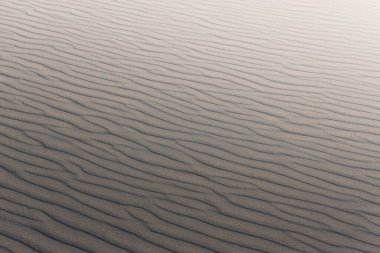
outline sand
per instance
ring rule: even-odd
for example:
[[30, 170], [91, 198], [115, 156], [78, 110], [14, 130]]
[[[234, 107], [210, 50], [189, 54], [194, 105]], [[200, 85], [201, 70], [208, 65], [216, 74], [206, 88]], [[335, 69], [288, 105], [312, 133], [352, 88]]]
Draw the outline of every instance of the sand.
[[0, 0], [0, 252], [14, 253], [119, 252], [265, 252], [269, 253], [308, 252], [380, 252], [380, 4], [376, 1], [294, 1], [260, 1], [102, 0]]

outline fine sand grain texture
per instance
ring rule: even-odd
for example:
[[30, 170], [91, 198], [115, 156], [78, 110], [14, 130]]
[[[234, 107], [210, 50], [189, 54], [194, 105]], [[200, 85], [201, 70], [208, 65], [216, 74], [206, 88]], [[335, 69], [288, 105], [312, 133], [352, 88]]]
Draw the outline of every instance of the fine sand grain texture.
[[134, 252], [138, 253], [253, 252], [279, 253], [298, 252], [380, 253], [380, 1], [242, 0], [4, 0], [0, 2], [0, 253]]

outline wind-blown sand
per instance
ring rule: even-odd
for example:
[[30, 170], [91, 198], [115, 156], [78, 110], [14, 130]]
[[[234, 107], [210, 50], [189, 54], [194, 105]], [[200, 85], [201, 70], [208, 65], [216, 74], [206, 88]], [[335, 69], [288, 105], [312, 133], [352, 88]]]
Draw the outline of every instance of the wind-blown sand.
[[380, 252], [380, 1], [257, 1], [231, 1], [59, 0], [7, 0], [0, 4], [0, 252], [48, 252], [55, 253], [78, 252], [264, 252], [273, 253], [296, 252]]

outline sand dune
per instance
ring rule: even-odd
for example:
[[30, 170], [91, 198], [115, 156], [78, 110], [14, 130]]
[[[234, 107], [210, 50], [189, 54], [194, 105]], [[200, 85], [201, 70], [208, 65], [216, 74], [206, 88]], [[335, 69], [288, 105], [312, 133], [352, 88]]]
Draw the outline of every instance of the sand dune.
[[380, 5], [378, 1], [266, 1], [94, 0], [7, 0], [0, 4], [0, 252], [102, 252], [265, 252], [269, 253], [300, 252], [380, 252]]

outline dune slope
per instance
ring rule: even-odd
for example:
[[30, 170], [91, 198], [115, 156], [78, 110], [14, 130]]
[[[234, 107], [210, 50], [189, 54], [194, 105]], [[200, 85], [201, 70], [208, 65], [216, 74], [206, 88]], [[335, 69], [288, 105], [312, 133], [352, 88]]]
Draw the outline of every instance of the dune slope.
[[185, 252], [265, 252], [269, 253], [312, 252], [380, 253], [380, 18], [379, 1], [314, 1], [308, 0], [262, 1], [100, 0], [0, 0], [0, 252], [60, 252]]

